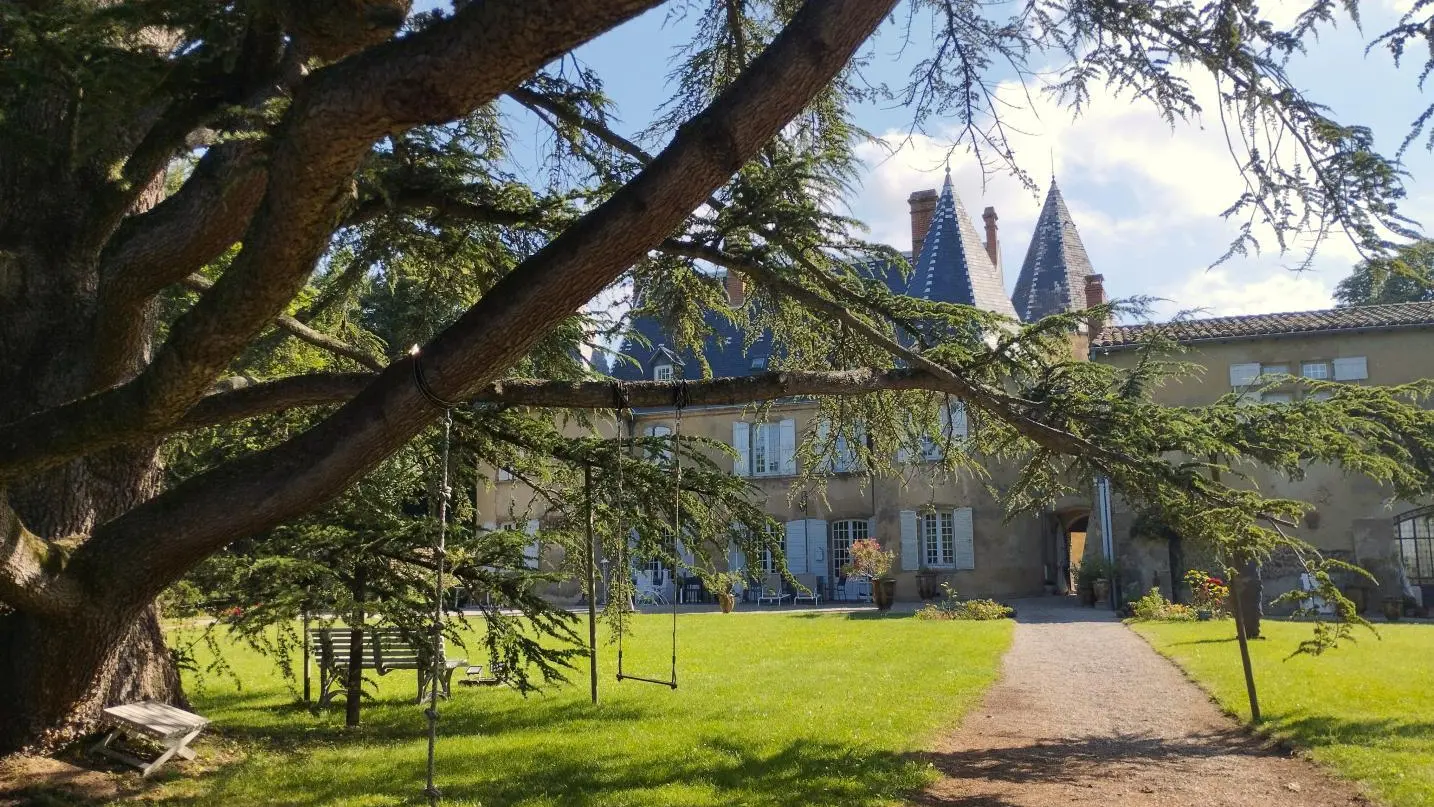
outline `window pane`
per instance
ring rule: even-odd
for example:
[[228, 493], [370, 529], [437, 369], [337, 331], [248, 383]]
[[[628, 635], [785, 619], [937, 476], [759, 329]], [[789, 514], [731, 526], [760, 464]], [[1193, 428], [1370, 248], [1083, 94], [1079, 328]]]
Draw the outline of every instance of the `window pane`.
[[1290, 403], [1293, 399], [1292, 393], [1288, 392], [1264, 392], [1260, 395], [1263, 403]]
[[1325, 362], [1303, 362], [1301, 365], [1301, 375], [1306, 378], [1323, 380], [1329, 378], [1329, 365]]
[[954, 526], [953, 513], [946, 512], [941, 514], [941, 565], [946, 566], [954, 566]]
[[1266, 365], [1261, 365], [1261, 376], [1286, 375], [1289, 373], [1289, 366], [1286, 364], [1270, 364]]

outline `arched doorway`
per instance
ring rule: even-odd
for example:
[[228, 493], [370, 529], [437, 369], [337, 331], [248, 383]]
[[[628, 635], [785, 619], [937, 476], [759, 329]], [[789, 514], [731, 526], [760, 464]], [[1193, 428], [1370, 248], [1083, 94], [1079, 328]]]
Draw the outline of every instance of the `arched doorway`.
[[1087, 543], [1090, 509], [1081, 507], [1068, 509], [1054, 513], [1055, 531], [1054, 537], [1053, 568], [1047, 571], [1053, 577], [1057, 593], [1070, 594], [1075, 592], [1075, 581], [1073, 573], [1073, 563], [1078, 563], [1085, 555]]

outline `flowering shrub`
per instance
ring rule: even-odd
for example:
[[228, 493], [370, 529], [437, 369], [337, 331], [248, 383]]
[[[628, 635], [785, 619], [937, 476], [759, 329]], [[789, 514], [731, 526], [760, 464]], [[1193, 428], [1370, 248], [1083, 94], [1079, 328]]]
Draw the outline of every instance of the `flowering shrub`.
[[1168, 602], [1158, 589], [1153, 589], [1132, 604], [1133, 621], [1192, 621], [1196, 619], [1195, 609], [1185, 605]]
[[874, 580], [885, 577], [889, 571], [894, 560], [894, 553], [890, 551], [883, 551], [879, 542], [874, 539], [860, 539], [852, 542], [850, 549], [851, 563], [842, 570], [847, 574], [867, 577]]
[[948, 583], [942, 583], [944, 595], [942, 599], [925, 605], [915, 613], [915, 618], [923, 620], [961, 620], [982, 621], [1009, 618], [1014, 615], [1014, 610], [1008, 606], [989, 599], [959, 601], [956, 591]]
[[1194, 608], [1198, 610], [1208, 610], [1214, 612], [1222, 611], [1229, 593], [1229, 589], [1222, 579], [1210, 575], [1203, 571], [1197, 570], [1190, 570], [1184, 577], [1185, 583], [1190, 587], [1194, 601]]

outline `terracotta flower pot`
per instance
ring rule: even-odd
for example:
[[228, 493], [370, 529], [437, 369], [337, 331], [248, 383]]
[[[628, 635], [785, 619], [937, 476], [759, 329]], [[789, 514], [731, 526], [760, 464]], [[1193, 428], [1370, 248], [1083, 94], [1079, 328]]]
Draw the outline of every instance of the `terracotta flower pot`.
[[1103, 579], [1097, 579], [1092, 583], [1092, 588], [1094, 604], [1098, 604], [1107, 602], [1110, 590], [1110, 581]]
[[896, 582], [895, 578], [882, 578], [873, 581], [873, 596], [878, 610], [887, 611], [891, 609], [894, 602], [894, 597]]
[[937, 581], [938, 577], [936, 573], [927, 571], [928, 572], [920, 572], [915, 576], [918, 584], [918, 594], [921, 600], [931, 600], [938, 596], [938, 588]]
[[731, 613], [735, 607], [735, 596], [731, 593], [723, 593], [719, 592], [716, 596], [722, 613]]

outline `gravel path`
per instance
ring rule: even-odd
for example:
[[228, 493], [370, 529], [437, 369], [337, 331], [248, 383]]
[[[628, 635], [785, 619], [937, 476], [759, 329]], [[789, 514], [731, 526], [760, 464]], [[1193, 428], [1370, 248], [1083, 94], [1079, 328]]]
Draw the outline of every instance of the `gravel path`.
[[1353, 785], [1334, 779], [1311, 763], [1261, 746], [1214, 706], [1208, 696], [1107, 612], [1074, 607], [1061, 597], [1017, 602], [1019, 618], [1013, 646], [1005, 658], [1003, 676], [955, 734], [945, 739], [930, 755], [930, 762], [944, 775], [915, 803], [969, 807], [1063, 807], [1074, 805], [1117, 805], [1124, 807], [1328, 807], [1370, 804]]

